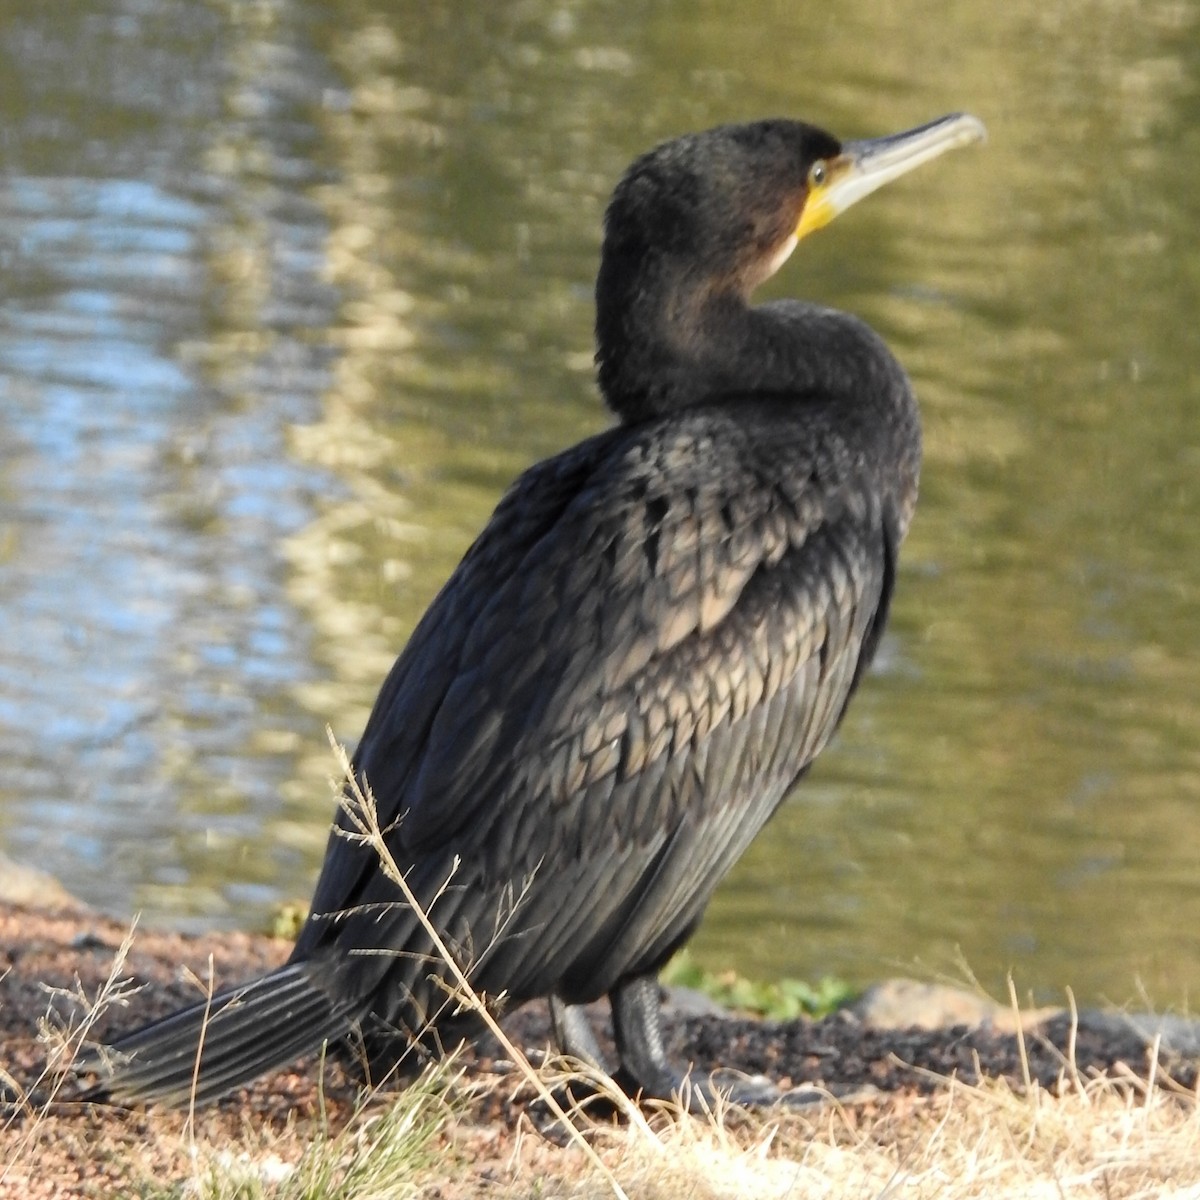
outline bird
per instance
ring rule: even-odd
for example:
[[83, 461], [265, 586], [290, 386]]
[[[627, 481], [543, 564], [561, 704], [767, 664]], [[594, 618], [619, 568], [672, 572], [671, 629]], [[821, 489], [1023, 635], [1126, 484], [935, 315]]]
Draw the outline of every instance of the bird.
[[[583, 1005], [608, 997], [618, 1064], [613, 1076], [633, 1096], [711, 1102], [717, 1085], [677, 1066], [665, 1051], [658, 972], [695, 930], [716, 887], [830, 740], [878, 647], [893, 595], [899, 550], [915, 510], [921, 455], [920, 415], [910, 380], [883, 341], [861, 318], [792, 298], [755, 304], [751, 293], [781, 267], [798, 242], [875, 189], [949, 150], [985, 139], [982, 122], [960, 112], [895, 135], [846, 143], [804, 121], [770, 118], [678, 136], [639, 156], [619, 180], [606, 211], [594, 302], [598, 390], [616, 422], [520, 474], [419, 622], [384, 682], [352, 759], [354, 787], [373, 797], [389, 854], [470, 985], [495, 1006], [546, 1000], [561, 1051], [608, 1069]], [[439, 1050], [473, 1031], [477, 1019], [454, 1000], [454, 975], [344, 803], [336, 815], [309, 914], [285, 965], [100, 1046], [90, 1064], [110, 1101], [204, 1104], [319, 1047], [359, 1036], [373, 1057]], [[764, 1095], [751, 1081], [731, 1097], [757, 1103]]]

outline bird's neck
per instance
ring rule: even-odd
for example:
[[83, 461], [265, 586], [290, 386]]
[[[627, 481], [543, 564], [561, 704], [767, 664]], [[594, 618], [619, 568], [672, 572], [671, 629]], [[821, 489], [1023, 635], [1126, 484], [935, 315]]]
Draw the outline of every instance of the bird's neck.
[[663, 301], [662, 293], [630, 292], [621, 302], [597, 306], [597, 360], [599, 384], [608, 406], [629, 424], [685, 409], [750, 395], [807, 396], [858, 404], [871, 397], [889, 397], [908, 388], [902, 370], [879, 338], [855, 317], [794, 301], [752, 306], [735, 294], [689, 295], [682, 290]]

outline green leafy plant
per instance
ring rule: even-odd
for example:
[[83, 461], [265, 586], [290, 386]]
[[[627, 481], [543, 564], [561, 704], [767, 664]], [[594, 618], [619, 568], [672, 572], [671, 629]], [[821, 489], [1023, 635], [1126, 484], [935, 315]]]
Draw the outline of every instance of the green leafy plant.
[[671, 960], [661, 977], [665, 984], [692, 988], [703, 993], [725, 1007], [775, 1020], [788, 1020], [803, 1016], [821, 1017], [843, 1006], [856, 997], [857, 991], [847, 982], [826, 976], [814, 984], [803, 980], [786, 978], [774, 981], [754, 981], [731, 971], [712, 972], [700, 966], [686, 949]]

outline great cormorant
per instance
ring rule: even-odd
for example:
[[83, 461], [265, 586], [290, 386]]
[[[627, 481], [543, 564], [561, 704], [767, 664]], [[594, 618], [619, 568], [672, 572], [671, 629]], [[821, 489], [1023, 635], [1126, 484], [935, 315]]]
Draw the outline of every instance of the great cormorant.
[[[354, 758], [354, 770], [375, 796], [391, 853], [480, 992], [512, 1005], [546, 996], [563, 1050], [588, 1059], [600, 1056], [579, 1005], [609, 995], [623, 1084], [655, 1098], [678, 1093], [685, 1080], [663, 1053], [656, 972], [695, 929], [714, 889], [832, 736], [880, 639], [893, 589], [897, 555], [916, 503], [921, 437], [910, 381], [879, 337], [855, 317], [791, 300], [751, 306], [750, 293], [781, 266], [798, 240], [882, 184], [949, 149], [982, 139], [983, 125], [961, 113], [893, 137], [842, 144], [818, 128], [785, 119], [723, 127], [668, 142], [635, 160], [616, 189], [608, 210], [596, 294], [597, 378], [618, 424], [523, 473], [426, 613], [385, 681]], [[433, 1046], [458, 1036], [462, 1019], [424, 929], [340, 812], [306, 923], [286, 966], [117, 1040], [103, 1060], [103, 1089], [117, 1100], [204, 1101], [357, 1029], [377, 1046], [385, 1030]]]

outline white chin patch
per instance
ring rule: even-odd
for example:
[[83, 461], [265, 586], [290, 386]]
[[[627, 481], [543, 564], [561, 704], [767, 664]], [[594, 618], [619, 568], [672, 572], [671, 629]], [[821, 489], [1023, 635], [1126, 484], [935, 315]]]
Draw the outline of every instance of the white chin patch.
[[794, 234], [782, 242], [767, 265], [767, 273], [768, 277], [778, 271], [790, 256], [797, 244], [799, 238]]

